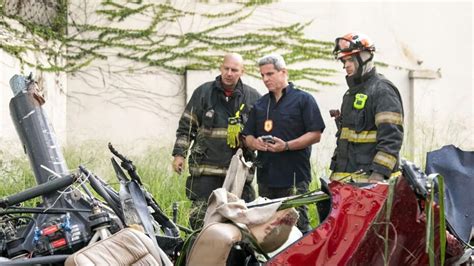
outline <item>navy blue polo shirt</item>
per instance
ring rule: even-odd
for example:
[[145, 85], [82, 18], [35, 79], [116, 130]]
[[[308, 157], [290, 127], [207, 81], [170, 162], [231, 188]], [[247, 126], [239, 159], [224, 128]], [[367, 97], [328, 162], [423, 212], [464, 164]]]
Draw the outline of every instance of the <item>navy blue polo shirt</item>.
[[[285, 141], [289, 141], [297, 138], [308, 132], [315, 131], [323, 131], [325, 127], [319, 108], [313, 96], [308, 93], [297, 88], [290, 82], [288, 86], [283, 90], [282, 96], [277, 103], [272, 92], [266, 94], [259, 99], [255, 104], [244, 127], [243, 134], [258, 137], [264, 135], [270, 135], [278, 137]], [[257, 179], [258, 183], [264, 184], [269, 187], [276, 187], [280, 188], [289, 187], [304, 180], [311, 181], [311, 171], [310, 166], [311, 146], [298, 150], [294, 150], [275, 153], [269, 152], [258, 151], [257, 164]], [[268, 132], [264, 130], [264, 124], [267, 119], [267, 115], [269, 120], [272, 120], [273, 125], [272, 129]]]

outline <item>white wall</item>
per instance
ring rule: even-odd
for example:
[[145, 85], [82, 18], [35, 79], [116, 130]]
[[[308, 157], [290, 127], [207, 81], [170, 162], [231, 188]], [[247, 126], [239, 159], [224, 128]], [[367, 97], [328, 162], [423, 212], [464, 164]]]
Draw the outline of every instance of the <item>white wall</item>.
[[131, 73], [113, 73], [111, 62], [96, 62], [85, 71], [68, 76], [69, 93], [67, 114], [68, 128], [68, 142], [72, 144], [88, 140], [96, 140], [115, 143], [135, 142], [139, 146], [141, 141], [158, 140], [154, 142], [158, 145], [169, 144], [174, 137], [174, 131], [185, 104], [184, 77], [155, 70]]
[[[336, 37], [351, 31], [361, 31], [372, 37], [378, 49], [376, 59], [392, 66], [378, 69], [398, 86], [403, 96], [406, 109], [410, 92], [415, 96], [415, 113], [417, 130], [416, 143], [421, 152], [452, 143], [466, 150], [474, 150], [474, 119], [472, 81], [472, 4], [468, 2], [405, 2], [389, 3], [367, 2], [338, 2], [283, 1], [270, 6], [257, 9], [253, 21], [241, 30], [249, 29], [254, 25], [276, 25], [300, 21], [314, 21], [306, 30], [307, 36], [331, 42]], [[189, 73], [187, 78], [150, 68], [146, 68], [139, 72], [123, 71], [119, 74], [112, 74], [115, 67], [127, 70], [131, 63], [112, 58], [107, 61], [97, 61], [87, 68], [73, 75], [67, 74], [67, 83], [57, 76], [46, 78], [50, 98], [44, 107], [56, 109], [47, 111], [60, 138], [67, 122], [67, 136], [70, 144], [89, 139], [139, 144], [144, 140], [152, 140], [156, 145], [167, 146], [172, 145], [178, 120], [185, 104], [186, 88], [190, 89], [205, 81], [213, 79], [219, 72]], [[334, 124], [327, 114], [328, 110], [339, 106], [342, 95], [346, 89], [343, 70], [338, 62], [314, 62], [323, 67], [333, 67], [341, 71], [333, 78], [339, 85], [332, 87], [318, 87], [319, 91], [313, 94], [318, 101], [327, 125], [327, 129], [320, 144], [316, 145], [313, 157], [321, 166], [326, 166], [334, 146]], [[17, 138], [9, 117], [7, 104], [10, 96], [8, 81], [11, 75], [19, 71], [19, 63], [1, 51], [0, 136], [3, 141]], [[442, 78], [434, 80], [416, 80], [412, 93], [408, 76], [410, 69], [440, 70]], [[264, 92], [265, 88], [259, 80], [244, 79]], [[67, 104], [61, 100], [55, 103], [51, 98], [61, 99], [67, 88]], [[417, 61], [424, 61], [420, 66]]]
[[[284, 1], [263, 10], [260, 15], [266, 19], [278, 21], [284, 13], [290, 19], [284, 18], [288, 22], [314, 19], [313, 24], [306, 30], [307, 35], [314, 38], [330, 41], [348, 32], [355, 31], [364, 32], [375, 41], [377, 48], [376, 60], [390, 64], [390, 67], [378, 67], [379, 71], [396, 84], [402, 95], [406, 112], [405, 123], [405, 143], [402, 154], [410, 159], [416, 158], [417, 163], [424, 163], [426, 152], [451, 143], [466, 150], [474, 150], [474, 103], [472, 87], [472, 4], [467, 2], [461, 3], [429, 3], [425, 2], [413, 3], [404, 2], [384, 4], [372, 2], [367, 3], [327, 2], [310, 2]], [[313, 160], [322, 167], [327, 166], [332, 152], [335, 146], [335, 126], [328, 114], [329, 109], [338, 108], [346, 88], [343, 71], [340, 63], [318, 62], [320, 67], [334, 67], [342, 70], [333, 78], [339, 85], [333, 87], [329, 86], [320, 87], [320, 91], [313, 94], [321, 109], [327, 128], [320, 143], [314, 146]], [[419, 78], [410, 82], [409, 75], [410, 70], [426, 70], [434, 76], [440, 75], [442, 78], [428, 79]], [[206, 72], [192, 75], [197, 81], [187, 81], [188, 91], [206, 80]], [[250, 81], [258, 88], [265, 88], [262, 82]], [[208, 75], [207, 80], [212, 79], [213, 75]]]
[[[23, 152], [22, 146], [10, 116], [9, 105], [10, 100], [13, 96], [9, 83], [10, 78], [16, 74], [29, 75], [30, 72], [33, 73], [34, 79], [38, 81], [44, 95], [46, 102], [43, 106], [49, 119], [55, 130], [56, 135], [60, 143], [65, 143], [66, 139], [66, 96], [67, 92], [66, 73], [50, 73], [38, 71], [27, 66], [22, 66], [18, 59], [0, 50], [0, 143], [0, 157], [11, 155], [17, 155]], [[42, 55], [31, 55], [30, 61]]]

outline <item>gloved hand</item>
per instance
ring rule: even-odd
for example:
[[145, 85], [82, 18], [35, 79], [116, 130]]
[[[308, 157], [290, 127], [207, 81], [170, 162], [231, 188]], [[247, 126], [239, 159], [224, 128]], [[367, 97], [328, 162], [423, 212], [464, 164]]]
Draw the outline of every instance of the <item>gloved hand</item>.
[[372, 172], [370, 176], [369, 177], [368, 182], [373, 183], [383, 182], [385, 180], [383, 175], [379, 173], [375, 172]]

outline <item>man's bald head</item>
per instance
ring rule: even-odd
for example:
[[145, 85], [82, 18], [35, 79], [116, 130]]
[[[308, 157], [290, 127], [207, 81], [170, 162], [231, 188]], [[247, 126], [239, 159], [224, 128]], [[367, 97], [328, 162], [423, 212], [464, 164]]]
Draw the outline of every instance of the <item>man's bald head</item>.
[[223, 64], [227, 61], [234, 61], [241, 65], [243, 69], [243, 67], [244, 61], [243, 63], [243, 58], [240, 54], [236, 53], [229, 53], [225, 55], [224, 55], [222, 63]]
[[243, 59], [241, 55], [236, 53], [227, 53], [223, 58], [222, 64], [220, 68], [221, 74], [221, 82], [225, 89], [234, 89], [240, 78], [244, 72], [244, 64]]

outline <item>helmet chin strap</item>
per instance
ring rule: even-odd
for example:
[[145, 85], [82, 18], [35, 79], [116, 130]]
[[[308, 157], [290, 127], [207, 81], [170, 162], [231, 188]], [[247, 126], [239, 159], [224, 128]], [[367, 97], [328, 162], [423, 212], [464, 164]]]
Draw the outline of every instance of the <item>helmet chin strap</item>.
[[367, 60], [363, 61], [361, 56], [361, 53], [354, 54], [358, 64], [356, 73], [354, 75], [346, 77], [346, 80], [350, 88], [351, 87], [361, 83], [363, 75], [371, 70], [372, 69], [367, 69], [365, 72], [364, 69], [369, 61], [370, 62], [373, 58], [373, 54], [371, 53], [370, 52], [370, 56]]
[[354, 76], [355, 79], [360, 79], [362, 76], [363, 68], [365, 64], [368, 61], [363, 62], [361, 57], [359, 52], [358, 54], [357, 52], [356, 57], [358, 64], [358, 66], [356, 74]]

